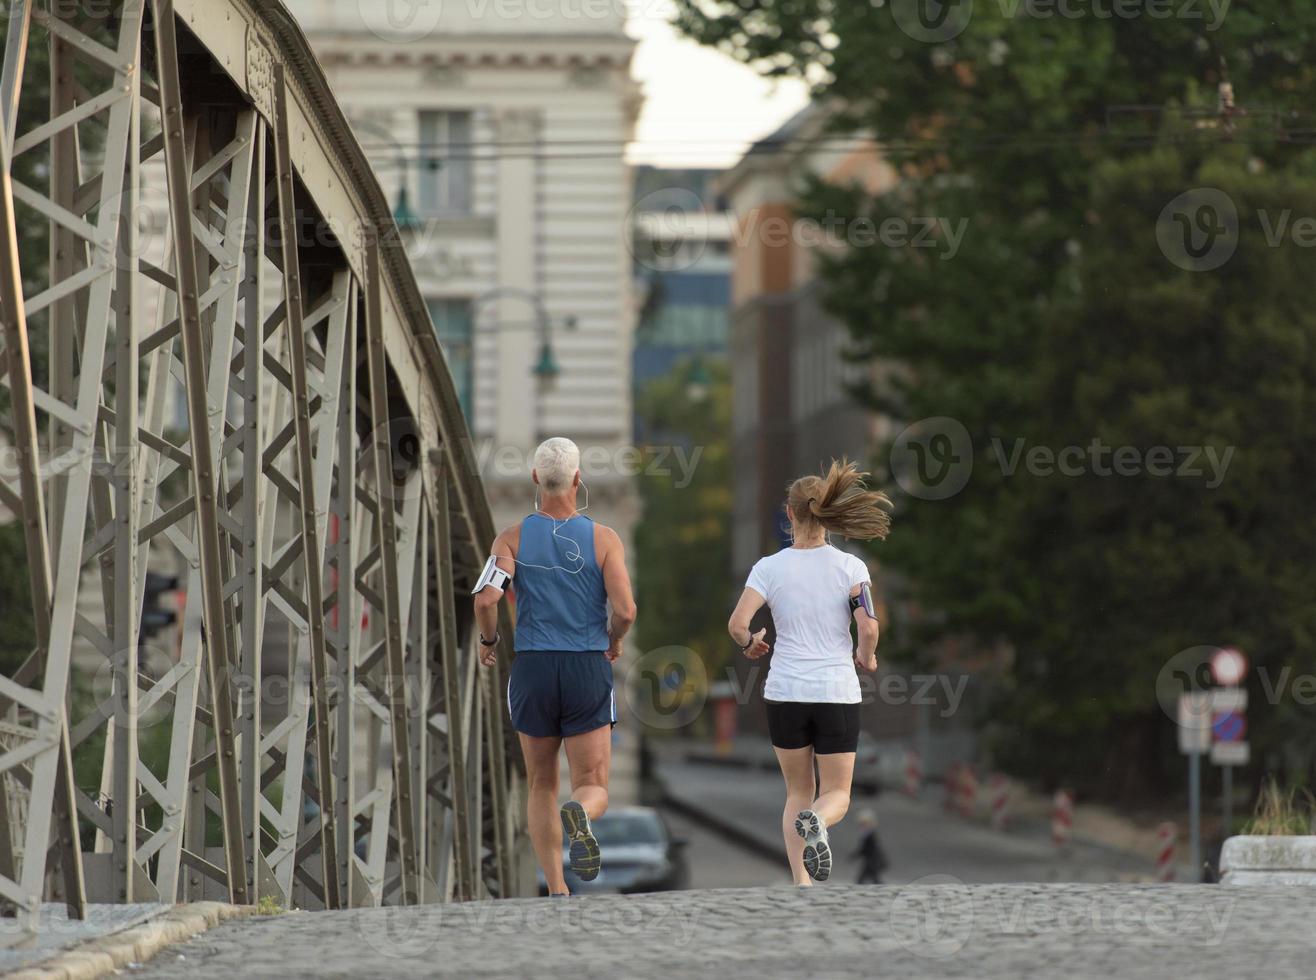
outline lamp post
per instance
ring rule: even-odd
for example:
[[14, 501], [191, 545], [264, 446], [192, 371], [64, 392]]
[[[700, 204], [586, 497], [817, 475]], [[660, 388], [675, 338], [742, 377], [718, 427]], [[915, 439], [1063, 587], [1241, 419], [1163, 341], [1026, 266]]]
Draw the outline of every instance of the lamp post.
[[[536, 320], [526, 323], [497, 321], [494, 326], [498, 329], [533, 328], [538, 331], [539, 351], [531, 370], [537, 381], [537, 389], [541, 395], [552, 389], [561, 373], [561, 369], [552, 342], [552, 321], [538, 293], [516, 287], [496, 287], [475, 298], [471, 303], [473, 324], [479, 327], [479, 308], [486, 303], [496, 299], [511, 298], [522, 299], [533, 307]], [[576, 329], [577, 317], [569, 315], [562, 318], [560, 322], [566, 329]]]
[[396, 155], [395, 165], [400, 175], [397, 202], [393, 210], [392, 215], [399, 230], [411, 230], [420, 226], [422, 221], [410, 204], [408, 184], [409, 168], [408, 161], [401, 145], [394, 134], [382, 125], [365, 120], [358, 119], [352, 122], [352, 128], [372, 132], [390, 145]]

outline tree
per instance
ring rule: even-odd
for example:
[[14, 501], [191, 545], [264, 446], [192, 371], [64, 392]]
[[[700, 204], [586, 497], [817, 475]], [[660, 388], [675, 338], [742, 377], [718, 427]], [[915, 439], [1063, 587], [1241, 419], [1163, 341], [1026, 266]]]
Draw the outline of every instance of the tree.
[[729, 373], [725, 363], [704, 358], [710, 381], [703, 400], [691, 399], [687, 393], [690, 364], [678, 364], [671, 372], [649, 383], [637, 398], [637, 411], [662, 447], [645, 449], [644, 469], [638, 482], [643, 515], [635, 530], [637, 602], [643, 607], [637, 622], [637, 640], [642, 651], [682, 646], [701, 661], [708, 678], [721, 677], [730, 657], [725, 623], [734, 586], [730, 579], [730, 541], [731, 479], [728, 439], [731, 411]]
[[[851, 248], [823, 264], [827, 307], [851, 327], [856, 357], [886, 357], [906, 366], [888, 389], [857, 392], [864, 403], [910, 421], [945, 415], [962, 423], [972, 442], [973, 478], [948, 501], [899, 497], [896, 529], [882, 554], [921, 606], [939, 613], [902, 631], [907, 651], [949, 635], [1012, 653], [998, 719], [998, 750], [1016, 769], [1121, 794], [1160, 788], [1158, 765], [1128, 766], [1129, 757], [1167, 759], [1174, 733], [1157, 706], [1154, 678], [1176, 651], [1198, 644], [1239, 642], [1261, 666], [1316, 661], [1310, 597], [1312, 528], [1305, 501], [1316, 336], [1302, 265], [1312, 257], [1290, 238], [1275, 248], [1266, 238], [1282, 217], [1316, 215], [1311, 152], [1288, 133], [1304, 126], [1313, 94], [1316, 10], [1291, 2], [1261, 2], [1214, 20], [1207, 8], [1070, 16], [1044, 5], [959, 5], [972, 13], [935, 40], [907, 16], [915, 0], [889, 0], [884, 7], [817, 0], [677, 0], [683, 30], [771, 73], [807, 76], [838, 106], [837, 132], [875, 132], [904, 179], [882, 197], [813, 182], [802, 191], [800, 213], [873, 221], [965, 223], [965, 239], [951, 258], [944, 236], [925, 246]], [[1212, 488], [1201, 478], [1101, 474], [1111, 460], [1071, 477], [1026, 463], [1006, 467], [1011, 447], [1091, 446], [1092, 440], [1133, 451], [1145, 463], [1154, 446], [1234, 449], [1224, 483]], [[1234, 255], [1218, 269], [1201, 269], [1164, 245], [1177, 196], [1197, 186], [1219, 189], [1240, 215]], [[1254, 698], [1253, 733], [1263, 751], [1281, 737], [1263, 697]], [[1217, 113], [1217, 91], [1227, 72], [1244, 114]]]

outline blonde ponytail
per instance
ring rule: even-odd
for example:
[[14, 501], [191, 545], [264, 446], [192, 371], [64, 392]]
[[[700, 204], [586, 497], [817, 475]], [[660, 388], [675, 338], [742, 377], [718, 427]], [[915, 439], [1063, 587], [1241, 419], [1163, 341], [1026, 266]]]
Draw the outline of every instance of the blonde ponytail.
[[868, 490], [864, 481], [869, 474], [858, 470], [857, 466], [847, 459], [833, 460], [824, 476], [808, 476], [795, 480], [789, 488], [788, 505], [797, 523], [802, 525], [817, 524], [848, 539], [886, 539], [890, 529], [890, 499], [882, 492]]

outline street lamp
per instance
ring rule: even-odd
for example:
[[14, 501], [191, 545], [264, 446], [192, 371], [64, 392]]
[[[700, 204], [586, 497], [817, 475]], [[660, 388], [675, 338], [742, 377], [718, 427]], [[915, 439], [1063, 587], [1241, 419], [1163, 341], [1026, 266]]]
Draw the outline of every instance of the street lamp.
[[712, 378], [704, 363], [702, 355], [696, 352], [686, 378], [686, 396], [692, 403], [701, 403], [707, 400], [712, 383]]
[[[515, 287], [497, 287], [471, 300], [473, 323], [479, 324], [478, 307], [494, 299], [515, 298], [523, 300], [533, 307], [536, 319], [531, 323], [518, 323], [496, 322], [497, 329], [508, 329], [520, 327], [534, 327], [539, 333], [539, 350], [537, 360], [530, 371], [536, 379], [538, 392], [542, 395], [553, 389], [562, 370], [552, 343], [552, 321], [538, 293]], [[569, 315], [559, 320], [566, 329], [575, 329], [578, 324], [577, 317]]]
[[383, 125], [363, 119], [352, 120], [352, 128], [373, 132], [387, 142], [396, 153], [395, 165], [400, 175], [399, 191], [396, 205], [393, 210], [392, 215], [399, 230], [412, 230], [424, 223], [409, 203], [408, 184], [409, 168], [407, 158], [395, 135]]

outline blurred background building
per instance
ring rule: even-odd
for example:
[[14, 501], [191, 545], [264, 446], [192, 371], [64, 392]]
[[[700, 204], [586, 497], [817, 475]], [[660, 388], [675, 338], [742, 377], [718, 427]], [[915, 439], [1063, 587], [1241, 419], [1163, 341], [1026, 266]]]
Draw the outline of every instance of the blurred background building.
[[795, 477], [814, 472], [834, 458], [846, 456], [862, 463], [872, 458], [877, 439], [884, 433], [881, 418], [855, 404], [845, 387], [873, 370], [872, 365], [843, 358], [848, 331], [820, 308], [816, 275], [817, 249], [833, 246], [800, 232], [795, 209], [802, 181], [810, 175], [837, 182], [860, 182], [876, 193], [893, 186], [897, 177], [869, 140], [838, 142], [825, 140], [828, 110], [816, 102], [805, 107], [770, 135], [754, 144], [719, 182], [737, 229], [730, 302], [730, 357], [733, 392], [733, 572], [742, 582], [757, 559], [790, 542], [783, 509], [786, 487]]
[[[640, 166], [635, 169], [633, 227], [635, 287], [639, 311], [633, 358], [633, 384], [638, 395], [648, 383], [679, 369], [685, 371], [688, 390], [698, 402], [712, 383], [712, 365], [724, 362], [727, 350], [733, 235], [732, 219], [713, 183], [723, 171], [711, 168], [689, 169]], [[637, 413], [635, 427], [635, 442], [640, 445], [658, 436]]]
[[591, 516], [618, 529], [626, 541], [635, 518], [634, 481], [614, 464], [631, 436], [631, 352], [634, 312], [625, 219], [631, 204], [631, 172], [623, 157], [641, 102], [629, 69], [635, 42], [624, 33], [624, 10], [609, 5], [589, 16], [570, 16], [566, 8], [469, 4], [416, 5], [402, 18], [391, 7], [346, 0], [296, 0], [289, 4], [311, 41], [392, 202], [464, 406], [498, 525], [512, 524], [534, 508], [529, 473], [534, 446], [546, 435], [567, 434], [582, 447]]

